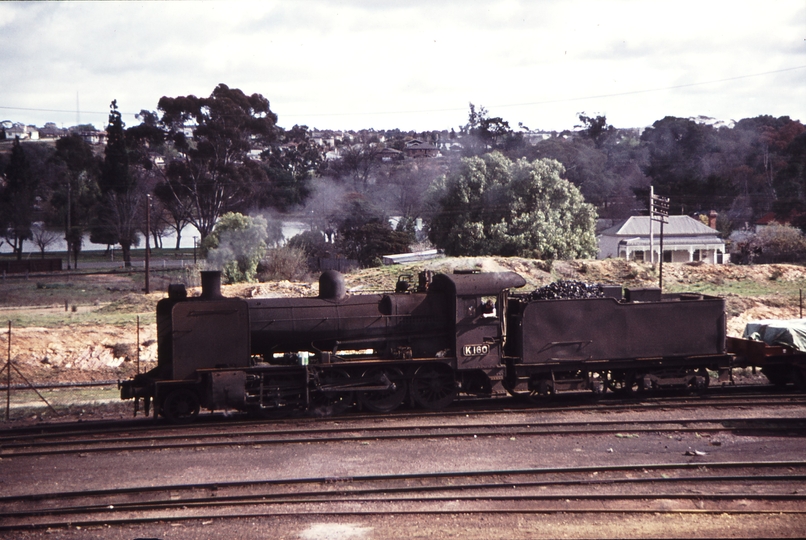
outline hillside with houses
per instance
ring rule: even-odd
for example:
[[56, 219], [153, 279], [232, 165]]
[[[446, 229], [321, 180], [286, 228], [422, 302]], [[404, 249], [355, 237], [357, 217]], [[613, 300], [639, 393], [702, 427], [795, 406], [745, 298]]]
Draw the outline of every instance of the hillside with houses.
[[[448, 130], [405, 132], [397, 129], [323, 130], [304, 126], [282, 127], [264, 97], [219, 85], [209, 98], [161, 98], [156, 112], [143, 111], [127, 126], [113, 101], [108, 126], [31, 126], [9, 120], [0, 122], [0, 213], [3, 243], [15, 256], [48, 250], [47, 237], [65, 238], [74, 257], [87, 243], [121, 247], [124, 253], [147, 235], [159, 247], [169, 235], [179, 248], [183, 233], [198, 236], [201, 245], [226, 213], [263, 217], [267, 224], [263, 241], [268, 248], [293, 247], [312, 257], [350, 258], [362, 266], [379, 265], [384, 255], [434, 249], [453, 255], [498, 255], [542, 258], [597, 257], [653, 262], [780, 262], [801, 260], [806, 211], [806, 129], [799, 120], [763, 116], [722, 123], [710, 118], [664, 118], [644, 128], [616, 128], [603, 116], [579, 115], [580, 125], [574, 130], [551, 132], [511, 127], [509, 122], [471, 104], [467, 123]], [[649, 219], [650, 188], [669, 200], [669, 217], [662, 232], [659, 221]], [[283, 236], [281, 224], [293, 221], [304, 225], [295, 238]], [[215, 108], [229, 109], [234, 119], [225, 126]]]

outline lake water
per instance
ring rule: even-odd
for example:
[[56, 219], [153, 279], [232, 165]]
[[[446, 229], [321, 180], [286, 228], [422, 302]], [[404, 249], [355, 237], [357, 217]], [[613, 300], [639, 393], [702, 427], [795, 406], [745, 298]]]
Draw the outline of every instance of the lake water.
[[[302, 232], [309, 230], [309, 226], [305, 223], [294, 221], [283, 222], [283, 235], [285, 241]], [[194, 248], [194, 235], [197, 239], [200, 235], [195, 227], [188, 225], [182, 231], [180, 247], [190, 249]], [[64, 252], [67, 248], [62, 232], [58, 231], [58, 238], [46, 248], [45, 252]], [[82, 251], [104, 251], [108, 248], [106, 244], [97, 244], [90, 242], [88, 233], [83, 238]], [[169, 249], [175, 247], [176, 241], [176, 233], [162, 237], [163, 248]], [[25, 241], [23, 246], [24, 254], [40, 254], [39, 248], [31, 241]], [[2, 244], [0, 248], [0, 253], [11, 253], [13, 249], [1, 238]], [[145, 248], [145, 243], [141, 234], [138, 248]]]

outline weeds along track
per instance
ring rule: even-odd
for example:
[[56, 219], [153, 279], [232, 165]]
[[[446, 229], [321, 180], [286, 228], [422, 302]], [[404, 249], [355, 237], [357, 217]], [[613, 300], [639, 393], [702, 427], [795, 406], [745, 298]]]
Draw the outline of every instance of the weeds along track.
[[248, 482], [227, 482], [135, 487], [120, 489], [64, 492], [0, 498], [0, 531], [102, 525], [279, 516], [344, 516], [410, 514], [425, 516], [443, 514], [543, 514], [552, 513], [624, 515], [637, 514], [747, 514], [774, 515], [806, 513], [806, 494], [798, 492], [806, 477], [806, 461], [749, 461], [741, 462], [640, 464], [636, 465], [454, 471], [435, 473], [280, 479]]

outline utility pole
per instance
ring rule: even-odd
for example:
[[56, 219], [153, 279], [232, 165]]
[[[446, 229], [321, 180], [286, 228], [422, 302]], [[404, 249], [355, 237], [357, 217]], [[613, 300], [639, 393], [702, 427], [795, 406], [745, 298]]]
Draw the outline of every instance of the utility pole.
[[67, 195], [67, 219], [66, 236], [65, 238], [67, 246], [67, 269], [70, 270], [71, 268], [70, 260], [71, 250], [71, 192], [72, 191], [71, 187], [72, 183], [70, 178], [68, 174]]
[[[664, 256], [663, 247], [663, 236], [664, 224], [668, 222], [669, 208], [670, 198], [654, 195], [654, 189], [651, 189], [650, 214], [650, 231], [652, 230], [652, 225], [653, 221], [660, 221], [660, 245], [659, 268], [659, 288], [663, 289], [663, 260]], [[652, 247], [652, 234], [650, 233], [650, 244]]]
[[146, 223], [145, 246], [145, 293], [150, 294], [150, 283], [149, 279], [150, 269], [150, 218], [151, 196], [147, 194], [146, 201]]
[[654, 194], [654, 186], [650, 186], [650, 194], [649, 215], [650, 219], [649, 221], [650, 229], [649, 233], [650, 245], [650, 263], [654, 265], [654, 237], [653, 233], [654, 223], [654, 205], [653, 203], [655, 195]]

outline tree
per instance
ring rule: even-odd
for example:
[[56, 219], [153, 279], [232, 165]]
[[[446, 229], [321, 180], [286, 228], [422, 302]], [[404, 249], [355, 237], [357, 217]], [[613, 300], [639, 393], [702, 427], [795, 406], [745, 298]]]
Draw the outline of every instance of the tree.
[[138, 232], [145, 202], [145, 194], [138, 186], [137, 178], [130, 169], [130, 157], [122, 119], [115, 99], [110, 104], [109, 122], [107, 128], [107, 141], [104, 160], [99, 181], [101, 199], [93, 233], [92, 240], [108, 244], [120, 243], [125, 267], [131, 267], [131, 246], [138, 243]]
[[419, 160], [406, 160], [389, 164], [384, 164], [378, 177], [378, 181], [374, 188], [368, 196], [389, 215], [402, 217], [406, 222], [413, 223], [419, 218], [424, 218], [429, 204], [428, 197], [428, 192], [431, 185], [435, 180], [444, 174], [445, 170], [442, 160]]
[[34, 224], [32, 228], [32, 241], [40, 250], [41, 258], [45, 259], [45, 251], [47, 247], [55, 243], [58, 239], [58, 234], [55, 230], [48, 229], [44, 223], [39, 222]]
[[68, 253], [72, 253], [76, 264], [82, 245], [84, 232], [89, 225], [100, 195], [97, 181], [100, 169], [100, 163], [93, 153], [91, 147], [79, 136], [74, 134], [57, 140], [55, 152], [52, 161], [57, 170], [55, 175], [51, 203], [65, 227], [65, 237], [68, 247]]
[[[645, 164], [645, 153], [640, 141], [631, 130], [618, 130], [608, 127], [605, 135], [599, 135], [597, 141], [585, 131], [580, 134], [569, 133], [567, 137], [551, 137], [539, 142], [525, 153], [528, 160], [541, 159], [555, 159], [565, 167], [565, 177], [579, 189], [587, 201], [595, 206], [600, 217], [619, 219], [629, 217], [636, 207], [634, 189], [646, 188], [650, 184], [640, 168]], [[596, 125], [606, 124], [605, 117], [597, 117]]]
[[[174, 98], [162, 97], [157, 105], [162, 114], [161, 123], [177, 153], [167, 165], [164, 186], [173, 203], [182, 209], [181, 213], [196, 227], [203, 240], [211, 233], [218, 218], [226, 212], [242, 209], [248, 205], [258, 188], [268, 182], [265, 171], [258, 161], [251, 159], [249, 153], [255, 145], [267, 145], [277, 138], [276, 116], [270, 109], [269, 101], [260, 94], [245, 95], [242, 91], [219, 84], [208, 98], [199, 98], [191, 95]], [[193, 126], [192, 140], [185, 136], [185, 128]]]
[[33, 174], [29, 162], [17, 136], [12, 145], [11, 159], [5, 169], [5, 185], [0, 192], [0, 233], [7, 240], [18, 260], [22, 259], [22, 254], [24, 241], [32, 238], [32, 218], [38, 185], [38, 180]]
[[[642, 141], [648, 145], [648, 162], [644, 171], [651, 179], [657, 194], [671, 197], [671, 213], [682, 214], [705, 208], [720, 209], [729, 208], [739, 191], [722, 166], [724, 156], [719, 144], [719, 132], [709, 125], [701, 124], [689, 119], [667, 117], [655, 123], [642, 134]], [[644, 200], [648, 200], [648, 192], [642, 191], [639, 196]]]
[[261, 195], [262, 206], [286, 210], [296, 206], [302, 205], [311, 192], [310, 182], [314, 174], [323, 166], [324, 157], [318, 146], [311, 139], [308, 127], [295, 125], [291, 130], [281, 132], [280, 137], [284, 143], [273, 145], [261, 155], [268, 180], [264, 191]]
[[320, 231], [311, 230], [304, 231], [290, 238], [286, 247], [304, 252], [309, 257], [326, 257], [334, 246], [326, 241], [325, 235]]
[[801, 230], [806, 231], [806, 132], [794, 138], [787, 148], [787, 160], [786, 167], [777, 175], [776, 184], [780, 199], [775, 206], [778, 215], [786, 215], [790, 217], [793, 224], [798, 226]]
[[251, 217], [233, 212], [223, 214], [211, 234], [206, 237], [202, 243], [202, 250], [206, 255], [208, 264], [221, 269], [225, 278], [228, 283], [255, 281], [258, 264], [266, 253], [267, 221], [261, 216]]
[[577, 115], [582, 125], [584, 135], [592, 140], [597, 148], [601, 148], [605, 141], [608, 135], [616, 131], [612, 125], [607, 124], [606, 116], [600, 115], [593, 117], [586, 116], [584, 112]]
[[465, 150], [465, 154], [471, 156], [486, 152], [493, 149], [507, 150], [523, 145], [522, 134], [514, 132], [510, 127], [508, 122], [499, 117], [490, 117], [487, 110], [481, 105], [477, 110], [474, 104], [470, 102], [469, 109], [468, 123], [461, 129], [466, 136], [462, 139]]
[[379, 153], [382, 149], [378, 143], [362, 143], [343, 148], [339, 159], [333, 162], [331, 166], [333, 174], [337, 178], [352, 178], [353, 188], [356, 192], [369, 187], [372, 176], [380, 166]]
[[367, 267], [381, 265], [381, 259], [383, 255], [408, 252], [410, 245], [414, 240], [413, 236], [406, 232], [393, 230], [386, 215], [377, 207], [360, 194], [354, 193], [347, 197], [340, 215], [333, 220], [337, 223], [336, 249], [346, 257], [358, 260], [361, 265]]
[[466, 158], [445, 178], [439, 201], [439, 210], [430, 225], [430, 240], [449, 255], [489, 255], [518, 256], [547, 259], [581, 258], [594, 256], [596, 250], [595, 227], [596, 213], [593, 207], [585, 202], [579, 190], [561, 176], [564, 171], [562, 166], [554, 160], [537, 160], [530, 162], [524, 159], [513, 162], [497, 152], [478, 157]]

